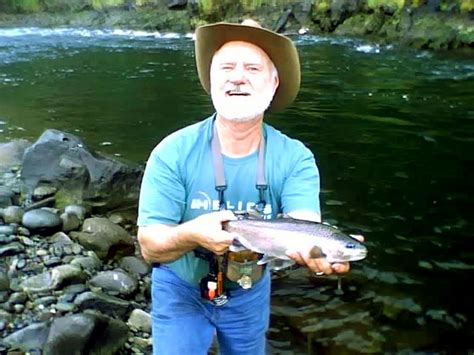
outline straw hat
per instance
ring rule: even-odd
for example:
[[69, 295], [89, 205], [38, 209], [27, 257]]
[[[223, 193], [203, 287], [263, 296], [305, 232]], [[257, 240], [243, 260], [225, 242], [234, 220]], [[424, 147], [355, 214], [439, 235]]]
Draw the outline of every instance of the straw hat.
[[279, 85], [273, 99], [270, 105], [269, 110], [273, 112], [281, 110], [293, 102], [298, 93], [300, 85], [300, 66], [298, 52], [293, 42], [287, 37], [263, 28], [256, 22], [252, 20], [245, 20], [241, 24], [223, 23], [219, 23], [198, 27], [196, 31], [195, 52], [198, 75], [201, 83], [206, 92], [210, 94], [210, 69], [213, 56], [216, 51], [224, 44], [231, 41], [241, 41], [248, 42], [257, 46], [264, 50], [274, 64], [278, 72], [279, 78]]

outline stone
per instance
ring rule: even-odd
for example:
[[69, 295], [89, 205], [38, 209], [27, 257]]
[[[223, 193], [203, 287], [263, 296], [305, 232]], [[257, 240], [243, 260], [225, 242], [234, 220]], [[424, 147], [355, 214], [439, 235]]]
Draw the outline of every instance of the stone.
[[148, 333], [151, 333], [152, 322], [150, 314], [140, 309], [134, 309], [130, 315], [130, 316], [127, 322], [128, 325], [140, 331]]
[[135, 250], [135, 246], [132, 238], [125, 229], [112, 223], [106, 218], [89, 218], [84, 221], [82, 228], [82, 232], [71, 232], [70, 236], [75, 239], [86, 249], [94, 251], [101, 260], [108, 260], [128, 255], [133, 255]]
[[18, 242], [14, 242], [6, 245], [0, 245], [0, 257], [10, 256], [19, 254], [24, 252], [25, 248], [23, 245]]
[[16, 234], [18, 228], [16, 225], [12, 224], [7, 224], [9, 225], [0, 225], [0, 235], [10, 236]]
[[80, 267], [82, 270], [86, 271], [93, 272], [100, 269], [102, 265], [102, 262], [95, 256], [86, 256], [84, 257], [77, 257], [72, 260], [70, 264], [76, 266]]
[[64, 212], [71, 215], [76, 215], [79, 219], [82, 222], [85, 218], [86, 213], [86, 209], [82, 206], [78, 205], [69, 205], [65, 207], [65, 211]]
[[149, 274], [151, 271], [151, 265], [144, 261], [144, 260], [134, 256], [127, 256], [120, 259], [119, 263], [120, 267], [129, 272], [139, 276], [142, 277]]
[[23, 216], [22, 220], [22, 224], [27, 228], [34, 231], [48, 233], [46, 232], [51, 232], [61, 227], [62, 221], [58, 215], [48, 210], [42, 209], [37, 209], [35, 210], [27, 211]]
[[72, 349], [79, 354], [87, 353], [94, 354], [115, 354], [125, 343], [128, 337], [128, 328], [123, 322], [97, 313], [82, 313], [56, 318], [51, 325], [51, 329], [44, 348], [44, 354], [70, 354]]
[[40, 185], [35, 188], [33, 194], [33, 198], [35, 201], [39, 201], [49, 197], [53, 197], [57, 190], [57, 188], [56, 187], [47, 185]]
[[81, 225], [81, 221], [78, 216], [74, 214], [64, 213], [63, 212], [60, 217], [62, 221], [63, 228], [62, 228], [64, 232], [68, 232], [79, 229]]
[[10, 283], [8, 275], [6, 271], [7, 270], [0, 269], [0, 292], [7, 291], [9, 291], [10, 287]]
[[19, 140], [15, 140], [5, 143], [0, 143], [0, 166], [3, 169], [13, 167], [20, 166], [22, 162], [22, 158], [25, 151], [32, 144], [26, 140], [22, 139], [17, 139]]
[[24, 212], [24, 211], [21, 207], [17, 206], [7, 206], [3, 211], [3, 219], [6, 224], [16, 223], [17, 224], [21, 223]]
[[128, 315], [130, 311], [130, 303], [126, 301], [116, 297], [94, 292], [88, 291], [77, 296], [74, 302], [79, 308], [82, 311], [89, 309], [96, 310], [104, 314], [117, 318], [121, 319], [125, 319]]
[[52, 289], [57, 289], [66, 284], [81, 283], [85, 281], [87, 277], [85, 273], [78, 267], [71, 265], [59, 265], [48, 271], [28, 278], [22, 282], [20, 286], [23, 291], [29, 294], [34, 293], [45, 292]]
[[108, 292], [116, 292], [120, 295], [126, 298], [131, 296], [137, 291], [138, 285], [138, 281], [133, 277], [129, 275], [124, 271], [119, 269], [120, 270], [108, 271], [100, 272], [90, 280], [89, 285], [96, 287], [100, 287], [103, 291]]
[[56, 205], [62, 208], [72, 204], [86, 204], [91, 209], [100, 209], [105, 207], [111, 209], [132, 205], [138, 198], [140, 182], [143, 170], [140, 166], [132, 164], [126, 164], [121, 161], [90, 152], [82, 140], [74, 135], [49, 128], [44, 132], [33, 145], [26, 149], [23, 156], [21, 178], [25, 185], [30, 199], [35, 188], [40, 184], [48, 184], [58, 189], [55, 195]]
[[3, 341], [6, 345], [13, 348], [17, 348], [23, 351], [28, 352], [35, 350], [41, 350], [46, 342], [49, 332], [49, 326], [45, 322], [33, 324], [21, 329], [6, 337]]

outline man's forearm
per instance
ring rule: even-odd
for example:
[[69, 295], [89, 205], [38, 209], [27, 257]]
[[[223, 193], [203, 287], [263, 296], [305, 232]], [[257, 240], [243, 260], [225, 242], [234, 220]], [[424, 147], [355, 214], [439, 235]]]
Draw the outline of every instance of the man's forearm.
[[165, 263], [173, 261], [190, 251], [196, 248], [198, 244], [193, 238], [193, 236], [183, 225], [173, 226], [158, 224], [156, 225], [143, 227], [139, 227], [138, 234], [138, 239], [141, 249], [141, 253], [145, 260], [151, 263], [156, 262]]

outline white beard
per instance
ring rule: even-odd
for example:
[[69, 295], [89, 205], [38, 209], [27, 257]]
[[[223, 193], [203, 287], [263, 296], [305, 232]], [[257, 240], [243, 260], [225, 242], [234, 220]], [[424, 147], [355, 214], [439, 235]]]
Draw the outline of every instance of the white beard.
[[240, 96], [236, 95], [232, 96], [228, 96], [221, 90], [216, 89], [211, 86], [211, 96], [214, 107], [218, 114], [225, 119], [237, 122], [243, 122], [250, 121], [263, 114], [270, 105], [274, 95], [274, 91], [270, 88], [264, 92], [260, 94], [254, 92], [250, 95], [246, 96]]

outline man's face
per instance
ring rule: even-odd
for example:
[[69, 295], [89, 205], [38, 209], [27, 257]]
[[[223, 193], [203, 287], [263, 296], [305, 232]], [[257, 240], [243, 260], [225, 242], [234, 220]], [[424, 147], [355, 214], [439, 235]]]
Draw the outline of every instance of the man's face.
[[218, 114], [226, 119], [236, 121], [246, 121], [251, 120], [259, 116], [267, 109], [271, 102], [278, 85], [278, 75], [268, 55], [260, 48], [247, 42], [233, 41], [225, 44], [215, 53], [211, 66], [210, 80], [211, 84], [211, 95], [214, 106]]

